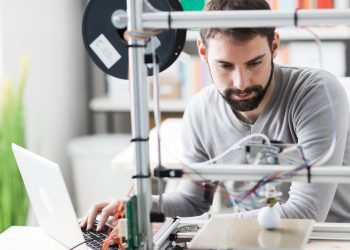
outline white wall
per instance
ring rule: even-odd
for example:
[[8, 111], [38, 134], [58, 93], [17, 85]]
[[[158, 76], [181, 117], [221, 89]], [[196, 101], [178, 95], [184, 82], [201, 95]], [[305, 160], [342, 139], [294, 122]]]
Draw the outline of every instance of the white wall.
[[30, 64], [29, 73], [25, 95], [25, 103], [27, 138], [27, 145], [29, 149], [60, 164], [69, 189], [72, 190], [69, 167], [69, 160], [67, 156], [67, 144], [72, 138], [82, 134], [86, 131], [86, 114], [85, 85], [86, 71], [85, 53], [82, 42], [81, 33], [81, 24], [84, 0], [1, 0], [1, 19], [3, 40], [2, 44], [3, 60], [4, 65], [3, 70], [5, 74], [18, 75], [20, 60], [23, 55], [27, 53], [30, 58]]

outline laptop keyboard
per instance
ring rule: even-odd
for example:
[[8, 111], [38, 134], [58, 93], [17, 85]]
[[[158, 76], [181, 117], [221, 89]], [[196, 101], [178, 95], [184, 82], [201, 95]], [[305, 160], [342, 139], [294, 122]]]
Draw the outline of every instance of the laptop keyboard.
[[[86, 244], [89, 248], [96, 250], [101, 250], [102, 248], [103, 242], [108, 236], [109, 232], [109, 228], [107, 225], [100, 231], [96, 231], [96, 229], [98, 221], [96, 221], [94, 227], [88, 231], [84, 230], [82, 230], [84, 238], [87, 241]], [[119, 248], [115, 246], [111, 246], [107, 249], [112, 250], [116, 250]]]

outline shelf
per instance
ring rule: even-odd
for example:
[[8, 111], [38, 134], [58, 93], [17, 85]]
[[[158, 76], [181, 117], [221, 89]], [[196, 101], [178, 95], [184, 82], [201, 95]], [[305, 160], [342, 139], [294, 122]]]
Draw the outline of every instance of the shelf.
[[[92, 111], [99, 112], [130, 112], [130, 103], [125, 101], [115, 100], [106, 96], [104, 97], [93, 98], [89, 105], [89, 106]], [[187, 103], [185, 101], [181, 100], [161, 100], [160, 103], [160, 108], [162, 112], [177, 113], [182, 113], [185, 109]], [[153, 112], [153, 103], [151, 100], [149, 103], [149, 110]]]
[[[115, 99], [105, 96], [101, 97], [95, 98], [91, 100], [89, 105], [91, 110], [97, 112], [130, 112], [130, 104], [128, 100], [117, 98]], [[315, 27], [309, 28], [313, 31], [319, 36], [321, 40], [350, 40], [350, 27], [346, 26], [335, 26], [333, 27]], [[311, 33], [300, 28], [298, 29], [292, 27], [288, 28], [280, 28], [276, 30], [280, 33], [281, 41], [295, 41], [299, 40], [306, 41], [310, 41], [314, 39]], [[175, 113], [182, 113], [185, 109], [186, 105], [186, 101], [182, 100], [161, 100], [160, 104], [162, 112]], [[189, 31], [187, 37], [187, 41], [194, 41], [199, 37], [198, 31]], [[152, 111], [153, 109], [153, 105], [151, 101], [149, 104], [149, 110]]]
[[199, 31], [188, 31], [186, 36], [186, 40], [189, 41], [196, 41], [199, 36]]
[[[314, 32], [319, 36], [321, 40], [346, 40], [350, 39], [350, 27], [346, 26], [336, 26], [332, 27], [311, 27], [310, 29]], [[307, 31], [301, 28], [287, 27], [289, 28], [278, 28], [277, 31], [280, 35], [281, 41], [304, 40], [313, 40], [313, 36]], [[199, 36], [199, 31], [189, 31], [187, 34], [187, 41], [196, 41]]]
[[[346, 40], [350, 39], [350, 28], [346, 26], [336, 26], [332, 27], [313, 27], [309, 28], [309, 29], [317, 34], [321, 40]], [[276, 31], [280, 33], [280, 37], [282, 41], [299, 40], [313, 40], [314, 38], [312, 34], [304, 29], [300, 28], [297, 29], [292, 27], [290, 28], [280, 28]]]

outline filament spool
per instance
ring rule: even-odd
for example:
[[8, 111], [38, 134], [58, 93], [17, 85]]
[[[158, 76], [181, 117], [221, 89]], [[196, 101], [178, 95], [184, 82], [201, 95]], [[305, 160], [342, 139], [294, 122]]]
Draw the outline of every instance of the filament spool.
[[[117, 10], [122, 10], [126, 11], [126, 0], [90, 0], [86, 6], [83, 17], [82, 30], [83, 40], [85, 48], [91, 58], [100, 69], [107, 74], [122, 79], [128, 79], [128, 45], [123, 36], [125, 29], [118, 29], [113, 26], [111, 19], [113, 13]], [[159, 69], [162, 71], [169, 67], [177, 58], [183, 49], [186, 38], [186, 29], [172, 29], [161, 33], [156, 36], [160, 43], [156, 51], [159, 58]], [[160, 0], [149, 0], [150, 4], [157, 9], [161, 11], [183, 11], [182, 7], [178, 0], [158, 1]], [[153, 75], [153, 70], [148, 68], [148, 75]]]

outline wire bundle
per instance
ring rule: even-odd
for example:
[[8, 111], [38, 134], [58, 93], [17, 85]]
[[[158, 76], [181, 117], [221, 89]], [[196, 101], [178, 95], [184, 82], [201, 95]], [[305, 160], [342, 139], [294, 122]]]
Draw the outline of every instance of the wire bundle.
[[[107, 250], [111, 244], [115, 244], [119, 247], [118, 248], [122, 250], [126, 248], [126, 245], [119, 236], [119, 221], [120, 219], [124, 219], [126, 215], [126, 202], [124, 201], [119, 201], [119, 204], [113, 217], [112, 226], [112, 228], [107, 238], [103, 241], [102, 250]], [[127, 195], [127, 197], [129, 197], [134, 194], [135, 189], [133, 184]]]
[[119, 229], [118, 225], [119, 219], [125, 218], [125, 201], [121, 201], [114, 216], [112, 224], [113, 226], [113, 228], [109, 234], [109, 236], [103, 241], [102, 250], [108, 250], [109, 247], [112, 242], [116, 244], [117, 244], [118, 248], [121, 249], [125, 249], [125, 247], [122, 241], [119, 236]]
[[136, 30], [126, 31], [126, 36], [135, 39], [140, 40], [147, 41], [151, 39], [151, 37], [155, 36], [167, 30], [160, 29], [158, 30], [154, 30], [150, 31], [144, 30]]
[[[236, 205], [247, 208], [247, 207], [251, 207], [256, 205], [256, 198], [261, 199], [262, 197], [260, 196], [258, 191], [267, 184], [277, 181], [288, 179], [296, 175], [300, 171], [310, 166], [305, 159], [303, 162], [301, 160], [291, 156], [285, 155], [282, 153], [272, 155], [275, 157], [278, 157], [287, 161], [292, 165], [296, 166], [293, 170], [276, 172], [271, 175], [265, 176], [261, 179], [251, 188], [239, 194], [238, 195], [228, 191], [218, 191], [225, 194], [229, 197], [226, 201], [227, 207], [232, 207]], [[184, 166], [184, 174], [187, 175], [185, 168], [189, 170], [196, 173], [202, 180], [200, 181], [192, 179], [196, 185], [207, 191], [211, 192], [215, 192], [217, 190], [208, 188], [202, 183], [206, 181], [194, 167]], [[256, 158], [260, 161], [267, 157], [272, 156], [271, 150], [261, 151], [262, 154]], [[255, 165], [260, 162], [255, 161]], [[223, 184], [218, 184], [218, 185], [223, 187]], [[263, 157], [260, 156], [263, 155]]]

